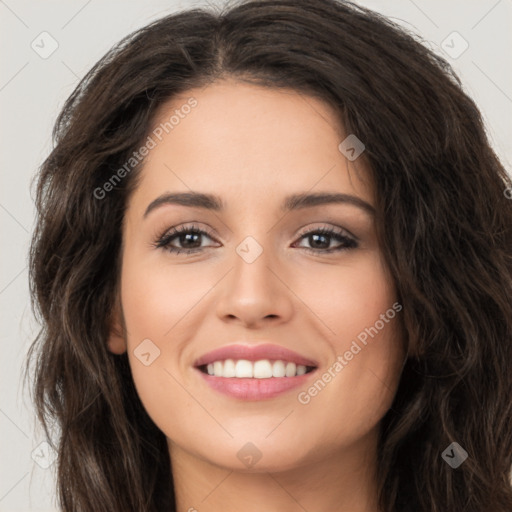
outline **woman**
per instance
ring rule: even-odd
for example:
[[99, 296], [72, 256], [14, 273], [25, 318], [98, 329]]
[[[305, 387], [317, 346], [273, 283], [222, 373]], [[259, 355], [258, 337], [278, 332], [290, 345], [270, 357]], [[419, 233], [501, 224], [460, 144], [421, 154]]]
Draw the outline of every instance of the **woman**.
[[44, 426], [58, 422], [58, 487], [62, 510], [213, 511], [248, 510], [374, 512], [466, 510], [504, 512], [511, 509], [512, 392], [512, 202], [506, 197], [512, 183], [487, 141], [479, 111], [447, 64], [386, 18], [347, 2], [272, 0], [240, 3], [217, 15], [200, 9], [167, 16], [127, 37], [94, 66], [66, 103], [55, 127], [55, 147], [41, 168], [37, 197], [38, 219], [31, 253], [32, 289], [43, 327], [30, 352], [35, 372], [35, 401]]

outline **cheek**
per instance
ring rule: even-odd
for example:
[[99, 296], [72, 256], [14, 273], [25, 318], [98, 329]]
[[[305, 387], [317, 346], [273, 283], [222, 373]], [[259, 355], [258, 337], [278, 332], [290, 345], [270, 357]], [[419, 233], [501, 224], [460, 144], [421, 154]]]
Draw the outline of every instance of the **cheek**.
[[313, 280], [310, 273], [305, 273], [295, 281], [294, 290], [314, 314], [332, 349], [332, 356], [345, 351], [348, 343], [366, 329], [374, 325], [386, 311], [390, 309], [396, 300], [396, 291], [392, 280], [378, 254], [371, 251], [362, 256], [358, 255], [342, 264], [326, 265], [315, 270], [315, 274]]
[[[143, 340], [148, 338], [160, 348], [162, 355], [171, 356], [174, 361], [194, 337], [195, 330], [198, 325], [197, 313], [208, 300], [208, 292], [212, 290], [218, 280], [219, 270], [214, 268], [209, 271], [202, 271], [193, 265], [171, 263], [161, 254], [155, 254], [150, 257], [140, 257], [128, 255], [123, 265], [122, 282], [122, 300], [124, 316], [128, 333], [128, 345], [133, 349]], [[172, 343], [172, 352], [168, 349]]]
[[133, 379], [139, 396], [148, 413], [159, 427], [172, 428], [173, 421], [180, 423], [173, 411], [184, 411], [189, 405], [178, 382], [182, 381], [177, 363], [181, 358], [182, 353], [194, 335], [193, 306], [197, 304], [208, 289], [208, 285], [203, 274], [199, 282], [193, 282], [194, 272], [185, 272], [176, 266], [171, 275], [168, 267], [159, 261], [141, 261], [127, 254], [124, 260], [121, 284], [121, 297], [127, 336], [127, 347]]
[[325, 417], [328, 409], [329, 422], [321, 428], [326, 439], [340, 438], [340, 442], [347, 441], [347, 432], [353, 437], [352, 441], [376, 425], [391, 405], [400, 376], [404, 356], [403, 339], [401, 324], [402, 306], [397, 302], [394, 284], [378, 255], [369, 256], [366, 260], [359, 260], [357, 266], [340, 268], [325, 267], [317, 282], [325, 285], [309, 287], [308, 303], [328, 329], [324, 329], [329, 346], [330, 358], [325, 362], [326, 366], [310, 387], [300, 390], [298, 396], [299, 407], [311, 417]]

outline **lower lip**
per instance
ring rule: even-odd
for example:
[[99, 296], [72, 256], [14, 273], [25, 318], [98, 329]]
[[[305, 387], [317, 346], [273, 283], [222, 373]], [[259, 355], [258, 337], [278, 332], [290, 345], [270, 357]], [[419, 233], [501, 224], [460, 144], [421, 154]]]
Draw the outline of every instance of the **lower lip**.
[[263, 379], [251, 378], [231, 378], [215, 377], [198, 370], [201, 375], [208, 385], [216, 391], [235, 398], [246, 400], [262, 400], [272, 398], [298, 387], [303, 386], [315, 370], [303, 375], [292, 377], [268, 378]]

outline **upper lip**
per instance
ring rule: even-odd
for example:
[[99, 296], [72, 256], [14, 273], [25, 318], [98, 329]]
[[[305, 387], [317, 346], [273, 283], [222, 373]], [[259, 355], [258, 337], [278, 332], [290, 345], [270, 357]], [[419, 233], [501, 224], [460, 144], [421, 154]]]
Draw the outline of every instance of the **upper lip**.
[[264, 359], [273, 360], [280, 360], [288, 362], [292, 362], [299, 365], [318, 367], [316, 362], [282, 346], [267, 343], [255, 345], [235, 344], [227, 345], [211, 351], [201, 356], [195, 361], [194, 366], [198, 367], [212, 363], [216, 361], [220, 361], [228, 359], [256, 361]]

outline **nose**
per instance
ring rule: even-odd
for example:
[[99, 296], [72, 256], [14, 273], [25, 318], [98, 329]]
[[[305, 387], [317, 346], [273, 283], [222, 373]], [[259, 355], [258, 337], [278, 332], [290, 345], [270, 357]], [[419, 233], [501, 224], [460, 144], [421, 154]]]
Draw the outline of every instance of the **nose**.
[[237, 254], [234, 259], [234, 267], [223, 282], [221, 294], [217, 302], [217, 315], [225, 322], [237, 323], [245, 327], [254, 329], [271, 324], [276, 325], [289, 321], [293, 314], [293, 293], [286, 281], [286, 276], [280, 271], [275, 259], [271, 257], [269, 250], [263, 250], [260, 256], [254, 261], [250, 263]]

